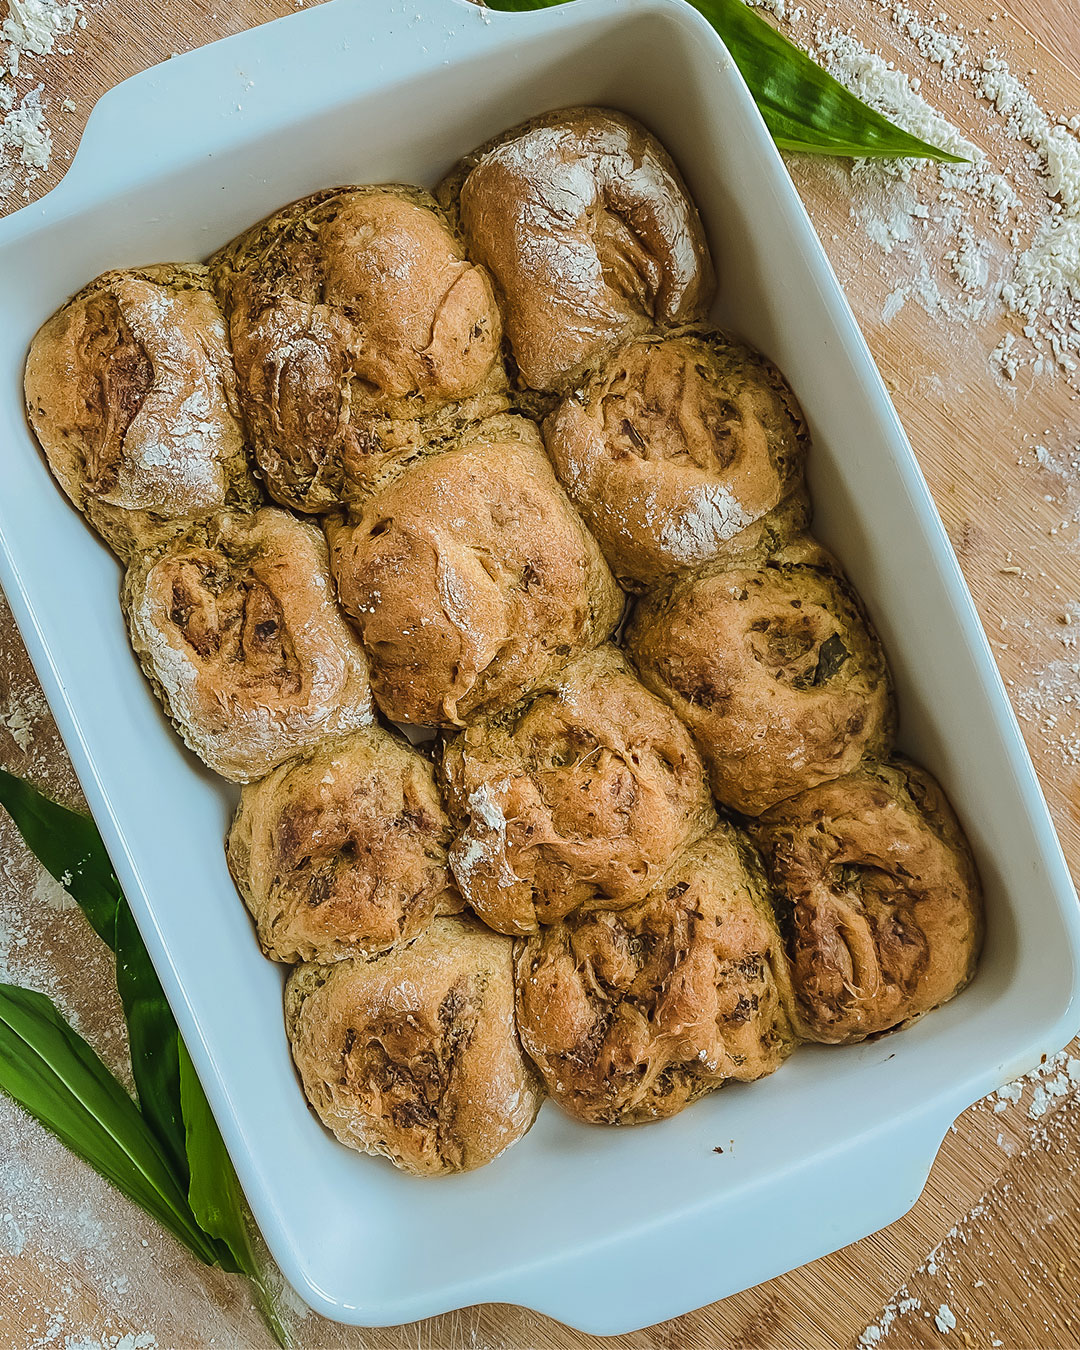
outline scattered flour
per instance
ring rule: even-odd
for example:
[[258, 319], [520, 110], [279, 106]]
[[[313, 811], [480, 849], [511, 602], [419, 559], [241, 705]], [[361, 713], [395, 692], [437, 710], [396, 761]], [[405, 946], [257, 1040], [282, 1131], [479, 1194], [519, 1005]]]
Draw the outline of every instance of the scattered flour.
[[39, 82], [20, 90], [19, 83], [24, 77], [23, 65], [33, 65], [53, 53], [58, 39], [85, 25], [81, 0], [0, 0], [0, 171], [0, 196], [11, 194], [21, 187], [23, 197], [30, 197], [30, 184], [49, 168], [52, 154], [52, 134], [46, 120], [46, 108], [42, 96], [44, 86]]
[[947, 1334], [953, 1330], [957, 1324], [955, 1315], [947, 1304], [941, 1304], [934, 1318], [935, 1325], [942, 1334]]

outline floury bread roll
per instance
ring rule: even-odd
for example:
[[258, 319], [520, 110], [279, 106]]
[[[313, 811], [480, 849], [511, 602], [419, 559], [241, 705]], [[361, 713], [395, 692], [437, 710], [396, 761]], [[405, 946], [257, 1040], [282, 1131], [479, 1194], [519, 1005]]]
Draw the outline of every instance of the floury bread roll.
[[468, 918], [439, 918], [416, 940], [378, 957], [340, 961], [331, 966], [300, 965], [288, 979], [285, 1023], [306, 1096], [325, 1125], [345, 1144], [366, 1153], [381, 1154], [404, 1170], [424, 1177], [470, 1170], [488, 1163], [528, 1132], [543, 1098], [532, 1067], [522, 1052], [515, 1027], [512, 942]]
[[714, 795], [726, 806], [753, 817], [797, 792], [852, 771], [863, 756], [887, 753], [895, 724], [890, 679], [884, 654], [854, 592], [826, 551], [804, 536], [766, 560], [751, 559], [689, 576], [639, 599], [627, 631], [627, 645], [645, 684], [666, 699], [689, 727], [708, 766]]
[[260, 496], [249, 471], [237, 407], [236, 381], [221, 312], [209, 288], [207, 269], [193, 264], [167, 264], [105, 273], [87, 286], [42, 326], [33, 340], [25, 369], [25, 394], [30, 423], [64, 492], [122, 559], [157, 543], [185, 521], [222, 508], [253, 509]]
[[539, 1068], [551, 1096], [571, 1114], [592, 1123], [629, 1124], [667, 1117], [730, 1079], [752, 1081], [775, 1071], [792, 1051], [796, 1042], [788, 1016], [791, 986], [760, 860], [744, 835], [725, 823], [691, 848], [645, 900], [628, 909], [577, 914], [521, 943], [516, 965], [519, 1026], [523, 1045]]
[[493, 718], [475, 721], [447, 743], [441, 765], [450, 811], [459, 832], [450, 854], [454, 874], [469, 903], [485, 922], [502, 933], [527, 934], [580, 908], [618, 908], [643, 899], [686, 847], [716, 824], [703, 764], [687, 731], [668, 706], [642, 686], [619, 650], [606, 644], [569, 665], [533, 699]]
[[255, 920], [263, 951], [275, 960], [328, 962], [348, 956], [375, 954], [418, 935], [435, 916], [461, 911], [462, 901], [452, 884], [447, 861], [450, 826], [439, 797], [430, 760], [403, 740], [373, 725], [344, 737], [327, 739], [244, 788], [226, 847], [230, 870]]
[[715, 332], [634, 338], [606, 357], [561, 403], [544, 424], [545, 440], [559, 479], [597, 537], [616, 576], [625, 584], [653, 584], [671, 574], [697, 568], [722, 556], [742, 532], [780, 504], [799, 483], [808, 438], [795, 397], [777, 370], [754, 350]]
[[607, 639], [620, 617], [623, 600], [598, 547], [558, 485], [534, 423], [521, 417], [499, 416], [469, 428], [439, 453], [425, 456], [364, 501], [358, 514], [328, 520], [332, 567], [342, 607], [353, 620], [370, 659], [375, 698], [388, 718], [403, 723], [449, 726], [510, 706], [580, 653]]
[[324, 539], [316, 528], [282, 511], [266, 507], [253, 515], [222, 513], [199, 521], [153, 554], [138, 555], [129, 568], [121, 595], [132, 645], [167, 712], [187, 744], [210, 768], [231, 781], [246, 782], [262, 777], [281, 761], [329, 736], [348, 732], [372, 722], [372, 708], [366, 661], [357, 640], [334, 602]]
[[506, 378], [500, 361], [501, 325], [488, 273], [468, 260], [434, 200], [419, 188], [396, 184], [323, 191], [284, 207], [234, 240], [210, 260], [213, 278], [229, 323], [245, 418], [270, 492], [281, 503], [305, 511], [323, 511], [366, 482], [388, 457], [456, 426], [458, 420], [484, 416], [506, 406]]
[[751, 826], [773, 881], [792, 970], [797, 1025], [805, 1038], [834, 1043], [858, 1041], [912, 1020], [953, 997], [972, 977], [982, 941], [983, 913], [979, 881], [969, 847], [947, 799], [929, 773], [897, 757], [887, 763], [866, 762], [853, 773], [803, 792], [769, 811]]
[[650, 133], [624, 114], [603, 108], [572, 108], [543, 115], [507, 132], [468, 156], [436, 193], [459, 224], [472, 256], [491, 271], [497, 286], [510, 347], [523, 383], [540, 391], [564, 389], [607, 348], [635, 334], [703, 319], [712, 301], [716, 282], [699, 215], [671, 158]]

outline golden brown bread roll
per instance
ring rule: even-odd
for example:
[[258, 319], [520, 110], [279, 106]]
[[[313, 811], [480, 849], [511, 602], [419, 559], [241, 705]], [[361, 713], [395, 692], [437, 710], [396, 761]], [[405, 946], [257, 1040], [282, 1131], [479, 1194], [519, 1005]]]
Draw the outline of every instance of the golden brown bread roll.
[[516, 963], [519, 1029], [524, 1047], [537, 1065], [552, 1097], [571, 1114], [593, 1123], [636, 1123], [670, 1116], [729, 1079], [751, 1081], [775, 1071], [796, 1043], [785, 1008], [790, 999], [788, 974], [760, 860], [742, 833], [726, 822], [690, 848], [677, 865], [645, 900], [628, 909], [577, 914], [521, 943]]
[[441, 765], [451, 815], [459, 832], [449, 858], [462, 893], [482, 919], [500, 933], [535, 933], [540, 923], [554, 923], [577, 908], [618, 908], [643, 898], [689, 844], [713, 827], [715, 816], [703, 765], [688, 733], [668, 706], [641, 685], [618, 649], [606, 644], [569, 665], [530, 702], [471, 724], [445, 747]]
[[433, 199], [419, 188], [393, 184], [324, 190], [281, 209], [222, 249], [211, 261], [212, 274], [229, 323], [245, 418], [270, 492], [279, 502], [308, 512], [331, 508], [351, 486], [362, 486], [389, 455], [455, 426], [457, 419], [482, 416], [506, 406], [506, 378], [500, 362], [501, 324], [486, 271], [469, 261]]
[[652, 584], [673, 573], [699, 567], [718, 557], [735, 537], [778, 505], [799, 482], [806, 445], [805, 427], [796, 400], [778, 371], [759, 354], [721, 333], [635, 337], [607, 356], [546, 420], [543, 434], [559, 479], [597, 537], [616, 576], [623, 582]]
[[137, 555], [126, 574], [122, 597], [132, 645], [167, 712], [187, 744], [212, 770], [233, 781], [247, 782], [262, 776], [283, 760], [331, 735], [347, 732], [372, 722], [372, 709], [366, 662], [358, 642], [334, 602], [322, 533], [285, 512], [266, 507], [252, 516], [223, 512], [195, 523], [154, 554]]
[[166, 264], [106, 273], [84, 288], [42, 326], [31, 345], [25, 372], [25, 394], [29, 418], [53, 472], [70, 499], [122, 559], [160, 541], [184, 521], [225, 507], [252, 510], [260, 498], [245, 457], [244, 438], [237, 417], [236, 382], [221, 313], [209, 289], [207, 268], [185, 264]]
[[806, 1038], [833, 1043], [853, 1042], [908, 1022], [952, 998], [973, 976], [983, 936], [982, 894], [971, 851], [944, 793], [928, 772], [897, 756], [887, 763], [865, 762], [854, 773], [810, 789], [773, 808], [749, 827], [761, 848], [773, 883], [792, 971], [797, 1026]]
[[372, 955], [418, 935], [435, 916], [461, 911], [462, 901], [452, 884], [446, 856], [451, 832], [435, 783], [431, 762], [406, 742], [374, 725], [341, 738], [327, 739], [244, 788], [226, 847], [230, 870], [256, 923], [262, 949], [273, 960], [330, 962], [350, 955]]
[[884, 654], [854, 592], [828, 554], [808, 539], [789, 544], [768, 561], [741, 563], [682, 578], [639, 599], [627, 630], [627, 645], [645, 684], [666, 699], [689, 727], [708, 766], [714, 794], [722, 804], [752, 816], [806, 788], [851, 771], [864, 755], [886, 753], [894, 727], [891, 684]]
[[444, 453], [424, 457], [367, 499], [358, 515], [328, 521], [332, 566], [342, 606], [355, 622], [371, 662], [374, 695], [385, 715], [397, 722], [448, 726], [511, 705], [580, 652], [600, 643], [613, 631], [621, 612], [622, 598], [597, 546], [559, 487], [533, 422], [503, 415], [467, 429]]
[[381, 1154], [402, 1169], [422, 1176], [465, 1171], [487, 1164], [528, 1132], [543, 1098], [531, 1066], [522, 1053], [515, 1028], [512, 942], [468, 918], [441, 918], [412, 942], [375, 958], [342, 960], [331, 966], [300, 965], [289, 978], [286, 991], [286, 1022], [294, 1058], [308, 1099], [326, 1126], [345, 1144], [366, 1153]]
[[636, 333], [703, 319], [712, 301], [716, 281], [699, 215], [675, 166], [655, 138], [631, 118], [609, 109], [579, 107], [545, 114], [507, 132], [470, 154], [437, 190], [438, 197], [457, 220], [473, 257], [490, 269], [497, 286], [510, 347], [523, 382], [537, 390], [563, 389], [608, 347]]

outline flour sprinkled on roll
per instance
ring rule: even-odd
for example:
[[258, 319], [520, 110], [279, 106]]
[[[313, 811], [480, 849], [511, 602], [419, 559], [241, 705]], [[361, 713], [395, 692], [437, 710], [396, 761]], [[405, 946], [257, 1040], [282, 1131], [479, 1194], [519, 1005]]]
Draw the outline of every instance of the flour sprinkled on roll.
[[564, 389], [606, 348], [634, 334], [702, 319], [712, 301], [715, 279], [699, 215], [670, 157], [649, 132], [624, 114], [603, 108], [573, 108], [540, 116], [473, 152], [439, 189], [439, 198], [457, 218], [472, 255], [492, 272], [498, 289], [510, 347], [523, 383], [538, 391]]
[[32, 342], [25, 373], [25, 396], [30, 420], [59, 484], [122, 559], [160, 542], [187, 521], [225, 507], [252, 509], [260, 498], [245, 458], [244, 436], [238, 418], [236, 381], [222, 317], [208, 283], [207, 269], [193, 264], [166, 264], [104, 274], [82, 290], [42, 327]]

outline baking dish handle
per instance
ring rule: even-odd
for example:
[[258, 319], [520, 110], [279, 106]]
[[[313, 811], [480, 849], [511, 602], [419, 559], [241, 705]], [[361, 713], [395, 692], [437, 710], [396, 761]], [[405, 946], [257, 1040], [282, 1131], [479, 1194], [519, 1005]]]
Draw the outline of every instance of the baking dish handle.
[[[559, 10], [518, 13], [492, 12], [467, 0], [408, 0], [408, 4], [349, 0], [332, 0], [169, 59], [120, 82], [100, 98], [90, 115], [72, 165], [60, 183], [42, 199], [0, 221], [0, 240], [6, 241], [62, 212], [66, 201], [77, 192], [80, 207], [187, 164], [194, 164], [321, 112], [386, 81], [386, 61], [364, 65], [365, 51], [393, 52], [394, 78], [406, 80], [464, 54], [472, 55], [507, 41], [509, 26], [517, 43], [530, 23], [559, 23]], [[292, 50], [320, 50], [319, 65], [281, 67]], [[281, 42], [280, 24], [296, 28], [296, 42]], [[591, 7], [593, 0], [577, 0], [573, 10]]]

